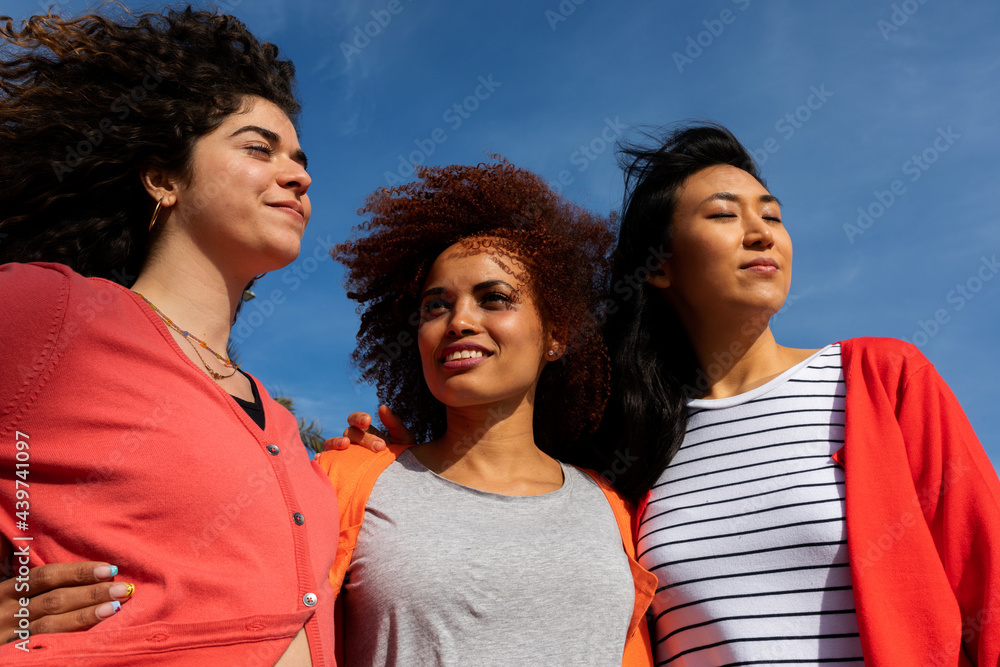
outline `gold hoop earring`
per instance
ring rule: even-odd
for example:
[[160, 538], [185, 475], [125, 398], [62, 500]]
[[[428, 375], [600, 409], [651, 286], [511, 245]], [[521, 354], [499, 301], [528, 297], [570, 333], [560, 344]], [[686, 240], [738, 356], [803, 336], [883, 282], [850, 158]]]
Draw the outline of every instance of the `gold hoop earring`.
[[161, 208], [163, 197], [161, 197], [158, 201], [156, 205], [150, 222], [147, 231], [151, 232], [158, 218]]

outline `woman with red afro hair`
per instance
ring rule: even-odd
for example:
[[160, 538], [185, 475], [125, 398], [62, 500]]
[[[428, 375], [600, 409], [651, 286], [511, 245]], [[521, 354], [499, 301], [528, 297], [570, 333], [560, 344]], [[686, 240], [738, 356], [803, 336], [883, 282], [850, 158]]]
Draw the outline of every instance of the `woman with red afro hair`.
[[651, 665], [648, 630], [643, 619], [656, 579], [634, 562], [631, 510], [598, 474], [563, 464], [580, 437], [597, 429], [608, 393], [609, 365], [602, 338], [603, 298], [613, 236], [610, 221], [560, 199], [540, 178], [501, 159], [487, 164], [419, 169], [417, 182], [373, 193], [360, 212], [367, 217], [359, 237], [334, 249], [333, 256], [347, 267], [348, 296], [358, 302], [361, 322], [354, 360], [364, 380], [372, 382], [421, 444], [389, 447], [376, 452], [360, 447], [323, 453], [318, 460], [334, 482], [342, 512], [340, 544], [331, 577], [342, 619], [338, 651], [349, 664], [608, 664]]

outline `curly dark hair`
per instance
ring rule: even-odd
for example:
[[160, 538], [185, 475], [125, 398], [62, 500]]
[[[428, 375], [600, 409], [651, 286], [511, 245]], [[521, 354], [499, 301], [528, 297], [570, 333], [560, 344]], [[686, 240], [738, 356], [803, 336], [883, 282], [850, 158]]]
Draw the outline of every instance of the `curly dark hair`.
[[300, 108], [294, 93], [294, 65], [279, 58], [276, 45], [259, 42], [237, 18], [189, 8], [182, 10], [110, 18], [94, 13], [71, 19], [54, 14], [32, 16], [17, 28], [9, 17], [0, 16], [0, 146], [0, 261], [51, 261], [66, 264], [83, 274], [129, 283], [140, 270], [149, 250], [148, 223], [155, 206], [138, 177], [142, 167], [157, 166], [186, 177], [195, 140], [216, 128], [228, 115], [243, 110], [250, 95], [273, 102], [295, 122]]
[[534, 409], [535, 442], [547, 453], [563, 460], [573, 460], [573, 442], [597, 428], [607, 397], [610, 370], [601, 327], [614, 233], [614, 218], [596, 215], [560, 198], [535, 174], [516, 167], [497, 155], [493, 161], [475, 166], [420, 167], [413, 183], [373, 192], [358, 213], [370, 218], [356, 229], [356, 238], [333, 249], [332, 256], [348, 268], [345, 283], [349, 298], [358, 302], [361, 323], [352, 359], [361, 372], [361, 378], [377, 386], [380, 400], [392, 406], [418, 440], [439, 438], [446, 429], [445, 407], [433, 397], [424, 380], [416, 339], [421, 290], [431, 265], [443, 251], [457, 242], [468, 241], [471, 247], [515, 258], [524, 264], [528, 288], [553, 336], [568, 349], [558, 362], [548, 364], [539, 381]]

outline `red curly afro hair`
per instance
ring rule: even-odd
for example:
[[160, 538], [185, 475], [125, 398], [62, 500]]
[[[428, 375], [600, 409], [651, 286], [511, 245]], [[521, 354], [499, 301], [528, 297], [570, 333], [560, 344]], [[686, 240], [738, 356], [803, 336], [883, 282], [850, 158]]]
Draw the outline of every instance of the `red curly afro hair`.
[[609, 383], [609, 362], [602, 335], [603, 311], [614, 232], [613, 217], [598, 216], [560, 198], [540, 177], [495, 155], [493, 162], [470, 166], [420, 167], [413, 183], [373, 192], [358, 213], [369, 218], [356, 229], [356, 239], [335, 247], [330, 254], [347, 268], [345, 283], [349, 298], [357, 301], [361, 322], [352, 359], [361, 372], [361, 378], [377, 387], [380, 400], [390, 405], [420, 442], [440, 437], [446, 429], [445, 407], [427, 389], [416, 343], [421, 291], [430, 266], [446, 248], [466, 240], [471, 248], [518, 259], [526, 269], [526, 282], [546, 324], [567, 350], [558, 362], [546, 365], [535, 393], [534, 436], [541, 449], [558, 458], [574, 459], [571, 444], [597, 428], [607, 399]]

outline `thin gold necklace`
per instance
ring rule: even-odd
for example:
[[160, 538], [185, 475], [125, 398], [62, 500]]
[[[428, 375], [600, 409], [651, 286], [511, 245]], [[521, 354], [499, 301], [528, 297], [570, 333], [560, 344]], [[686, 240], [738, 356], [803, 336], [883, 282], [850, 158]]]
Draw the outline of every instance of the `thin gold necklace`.
[[[233, 376], [239, 369], [238, 365], [229, 358], [221, 355], [216, 352], [203, 341], [194, 335], [178, 326], [168, 317], [164, 314], [150, 301], [140, 293], [136, 292], [152, 309], [164, 322], [167, 326], [178, 333], [191, 345], [202, 364], [206, 370], [214, 379], [219, 380], [228, 378]], [[198, 343], [200, 347], [206, 350], [215, 356], [225, 367], [234, 369], [229, 375], [223, 375], [217, 372], [207, 364], [192, 339]]]

